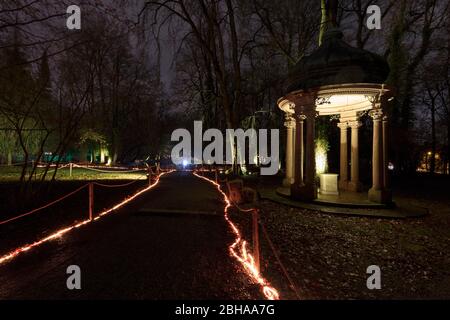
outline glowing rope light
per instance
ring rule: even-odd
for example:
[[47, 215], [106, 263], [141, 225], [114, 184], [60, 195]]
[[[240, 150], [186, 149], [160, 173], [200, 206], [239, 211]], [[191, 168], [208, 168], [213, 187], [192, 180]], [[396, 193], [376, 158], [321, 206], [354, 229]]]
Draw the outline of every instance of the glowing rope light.
[[73, 229], [78, 228], [91, 222], [99, 220], [102, 217], [114, 211], [128, 203], [143, 193], [155, 187], [159, 182], [161, 176], [167, 173], [173, 172], [175, 170], [171, 170], [158, 175], [154, 183], [147, 187], [137, 192], [133, 195], [114, 206], [102, 212], [96, 217], [92, 220], [85, 220], [76, 224], [59, 230], [49, 236], [30, 244], [20, 247], [5, 255], [0, 257], [0, 264], [1, 264], [14, 258], [23, 252], [27, 251], [44, 243], [49, 241], [60, 237], [68, 232]]
[[236, 239], [229, 247], [230, 254], [240, 262], [249, 276], [262, 287], [263, 293], [268, 300], [279, 300], [279, 294], [277, 290], [271, 286], [269, 282], [264, 278], [263, 278], [256, 265], [253, 255], [249, 254], [247, 248], [247, 242], [242, 239], [240, 231], [231, 220], [228, 214], [228, 210], [231, 206], [231, 203], [226, 194], [222, 190], [219, 184], [212, 180], [205, 177], [201, 176], [194, 172], [194, 175], [211, 183], [216, 186], [217, 190], [221, 193], [225, 201], [224, 216], [229, 225], [236, 236]]

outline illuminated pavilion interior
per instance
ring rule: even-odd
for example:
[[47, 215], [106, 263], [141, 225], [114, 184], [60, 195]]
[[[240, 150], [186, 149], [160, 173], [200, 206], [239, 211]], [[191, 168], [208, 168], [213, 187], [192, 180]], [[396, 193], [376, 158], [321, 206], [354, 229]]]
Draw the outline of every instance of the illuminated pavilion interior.
[[[322, 45], [310, 55], [301, 59], [290, 74], [288, 83], [287, 94], [278, 100], [278, 106], [285, 114], [287, 132], [286, 145], [286, 172], [283, 185], [292, 199], [311, 201], [317, 198], [315, 140], [315, 117], [330, 115], [339, 116], [340, 140], [340, 173], [334, 175], [335, 182], [321, 179], [322, 184], [321, 189], [326, 189], [325, 183], [331, 185], [331, 190], [336, 184], [336, 191], [361, 192], [361, 184], [359, 178], [359, 142], [358, 133], [362, 123], [359, 118], [367, 112], [373, 120], [372, 161], [372, 185], [368, 193], [368, 201], [383, 204], [391, 203], [388, 176], [388, 119], [386, 109], [387, 103], [392, 99], [392, 90], [384, 83], [389, 73], [389, 66], [383, 58], [368, 51], [352, 47], [342, 40], [344, 34], [335, 27], [325, 33]], [[350, 141], [348, 141], [348, 131], [350, 131]]]

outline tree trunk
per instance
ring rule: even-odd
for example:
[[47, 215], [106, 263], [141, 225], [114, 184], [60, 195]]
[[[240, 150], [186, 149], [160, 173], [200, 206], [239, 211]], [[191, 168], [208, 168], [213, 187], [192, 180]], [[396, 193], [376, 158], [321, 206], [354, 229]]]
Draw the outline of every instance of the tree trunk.
[[321, 45], [323, 40], [323, 36], [326, 30], [327, 26], [327, 19], [326, 0], [321, 0], [321, 18], [319, 36], [319, 46]]
[[7, 157], [7, 165], [11, 166], [12, 164], [12, 154], [11, 150], [8, 150]]
[[450, 118], [449, 116], [447, 123], [447, 158], [446, 165], [445, 169], [447, 174], [450, 174]]
[[430, 173], [433, 174], [435, 173], [436, 165], [435, 157], [436, 153], [436, 130], [435, 107], [435, 103], [433, 99], [431, 107], [431, 140], [432, 138], [431, 145], [431, 150], [430, 169]]

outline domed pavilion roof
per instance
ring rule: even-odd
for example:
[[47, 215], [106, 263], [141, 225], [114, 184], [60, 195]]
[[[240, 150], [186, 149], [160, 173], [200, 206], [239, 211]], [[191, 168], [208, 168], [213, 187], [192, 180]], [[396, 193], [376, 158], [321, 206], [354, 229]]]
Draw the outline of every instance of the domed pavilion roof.
[[356, 83], [381, 84], [385, 82], [390, 70], [388, 64], [384, 58], [371, 52], [353, 47], [342, 40], [344, 34], [336, 28], [330, 28], [324, 35], [323, 42], [321, 46], [311, 54], [301, 59], [295, 66], [288, 78], [287, 93], [299, 90], [304, 90], [323, 86]]

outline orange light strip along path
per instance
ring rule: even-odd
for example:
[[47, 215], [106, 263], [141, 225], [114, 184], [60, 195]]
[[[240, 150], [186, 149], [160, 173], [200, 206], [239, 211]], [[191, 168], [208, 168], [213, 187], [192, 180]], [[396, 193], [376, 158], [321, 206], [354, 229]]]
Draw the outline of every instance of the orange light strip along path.
[[92, 220], [87, 219], [71, 226], [63, 228], [44, 238], [30, 244], [25, 245], [14, 250], [0, 257], [0, 264], [2, 264], [13, 259], [22, 253], [27, 251], [44, 243], [49, 241], [60, 237], [72, 230], [78, 228], [82, 226], [98, 220], [104, 216], [122, 207], [142, 194], [148, 191], [156, 186], [159, 182], [160, 177], [163, 175], [175, 171], [173, 170], [161, 173], [157, 178], [155, 182], [147, 187], [142, 189], [126, 199], [112, 207], [103, 211], [96, 217]]
[[202, 176], [194, 172], [193, 174], [198, 177], [207, 181], [215, 186], [222, 195], [225, 201], [224, 216], [229, 225], [236, 237], [235, 241], [229, 246], [230, 255], [240, 262], [244, 270], [249, 277], [260, 285], [263, 293], [266, 298], [270, 300], [279, 300], [279, 294], [277, 290], [271, 286], [269, 282], [263, 277], [256, 266], [253, 255], [248, 252], [247, 247], [247, 242], [243, 239], [239, 230], [229, 217], [228, 210], [231, 206], [231, 203], [228, 197], [222, 190], [220, 184], [219, 184], [212, 180]]

